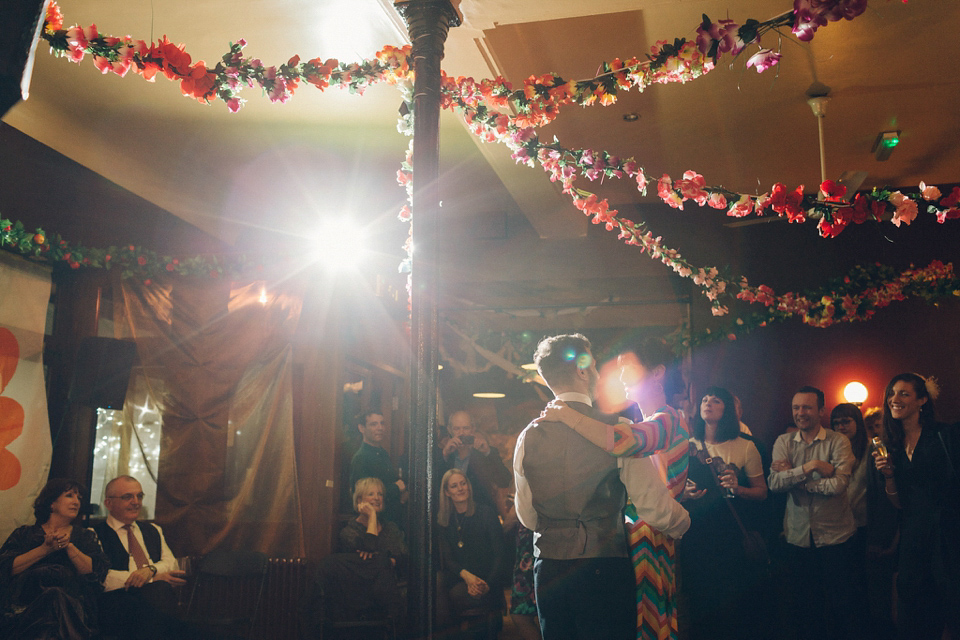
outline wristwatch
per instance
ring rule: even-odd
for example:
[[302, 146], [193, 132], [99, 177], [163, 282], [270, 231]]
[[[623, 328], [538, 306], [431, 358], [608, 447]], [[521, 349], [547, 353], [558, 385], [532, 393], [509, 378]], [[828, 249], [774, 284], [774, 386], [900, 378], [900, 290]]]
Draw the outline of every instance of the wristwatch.
[[154, 578], [156, 576], [158, 571], [155, 565], [149, 564], [146, 568], [150, 569], [152, 572]]

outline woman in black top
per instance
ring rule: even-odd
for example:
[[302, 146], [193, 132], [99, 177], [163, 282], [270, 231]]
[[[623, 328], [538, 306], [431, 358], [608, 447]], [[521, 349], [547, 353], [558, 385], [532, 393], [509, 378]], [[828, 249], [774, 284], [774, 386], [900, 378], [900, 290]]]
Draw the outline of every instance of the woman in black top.
[[333, 618], [351, 612], [350, 617], [361, 617], [370, 612], [385, 613], [398, 621], [403, 615], [405, 602], [399, 584], [398, 573], [408, 553], [402, 533], [395, 523], [382, 518], [385, 499], [384, 484], [377, 478], [360, 478], [355, 484], [354, 505], [359, 516], [346, 524], [339, 534], [339, 550], [344, 556], [330, 561], [337, 570], [328, 568], [334, 575], [335, 590], [347, 596], [339, 612], [331, 612]]
[[439, 541], [441, 559], [451, 605], [456, 613], [483, 607], [497, 607], [502, 605], [506, 565], [502, 529], [497, 514], [489, 506], [474, 503], [471, 484], [461, 470], [452, 469], [444, 474], [441, 484], [442, 492], [438, 513]]
[[107, 574], [109, 564], [94, 531], [74, 525], [82, 503], [83, 488], [77, 481], [53, 478], [43, 488], [33, 504], [37, 524], [18, 527], [0, 548], [0, 638], [58, 638], [77, 640], [93, 637], [97, 629], [95, 599]]
[[886, 388], [883, 425], [888, 455], [874, 451], [875, 465], [885, 478], [885, 491], [892, 504], [901, 511], [900, 552], [897, 583], [898, 595], [898, 630], [901, 638], [940, 640], [945, 625], [955, 638], [960, 637], [960, 483], [956, 470], [960, 462], [960, 434], [956, 424], [952, 427], [935, 421], [933, 402], [939, 391], [934, 381], [912, 373], [904, 373], [894, 377]]

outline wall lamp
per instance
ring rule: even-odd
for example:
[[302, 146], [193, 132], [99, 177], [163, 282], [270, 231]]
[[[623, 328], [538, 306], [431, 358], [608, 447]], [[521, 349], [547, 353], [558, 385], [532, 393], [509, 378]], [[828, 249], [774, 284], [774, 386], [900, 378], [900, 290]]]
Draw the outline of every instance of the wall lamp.
[[853, 381], [844, 386], [843, 395], [846, 401], [859, 407], [864, 403], [868, 396], [868, 391], [865, 385], [857, 381]]

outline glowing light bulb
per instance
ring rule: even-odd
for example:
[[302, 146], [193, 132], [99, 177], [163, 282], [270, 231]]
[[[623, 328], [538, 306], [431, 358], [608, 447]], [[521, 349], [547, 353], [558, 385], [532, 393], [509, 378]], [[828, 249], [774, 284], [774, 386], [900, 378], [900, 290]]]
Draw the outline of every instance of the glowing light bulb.
[[857, 381], [852, 381], [846, 385], [843, 391], [843, 396], [847, 402], [857, 405], [862, 405], [868, 396], [868, 391], [865, 385]]

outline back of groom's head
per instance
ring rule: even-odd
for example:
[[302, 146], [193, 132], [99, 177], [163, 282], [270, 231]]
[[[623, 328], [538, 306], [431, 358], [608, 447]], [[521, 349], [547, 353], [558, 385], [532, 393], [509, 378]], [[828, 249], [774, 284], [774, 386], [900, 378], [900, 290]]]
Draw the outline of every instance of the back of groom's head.
[[589, 362], [591, 345], [590, 341], [581, 333], [560, 335], [544, 338], [538, 345], [534, 354], [534, 361], [540, 374], [550, 387], [571, 385], [575, 382], [577, 370], [585, 362]]

